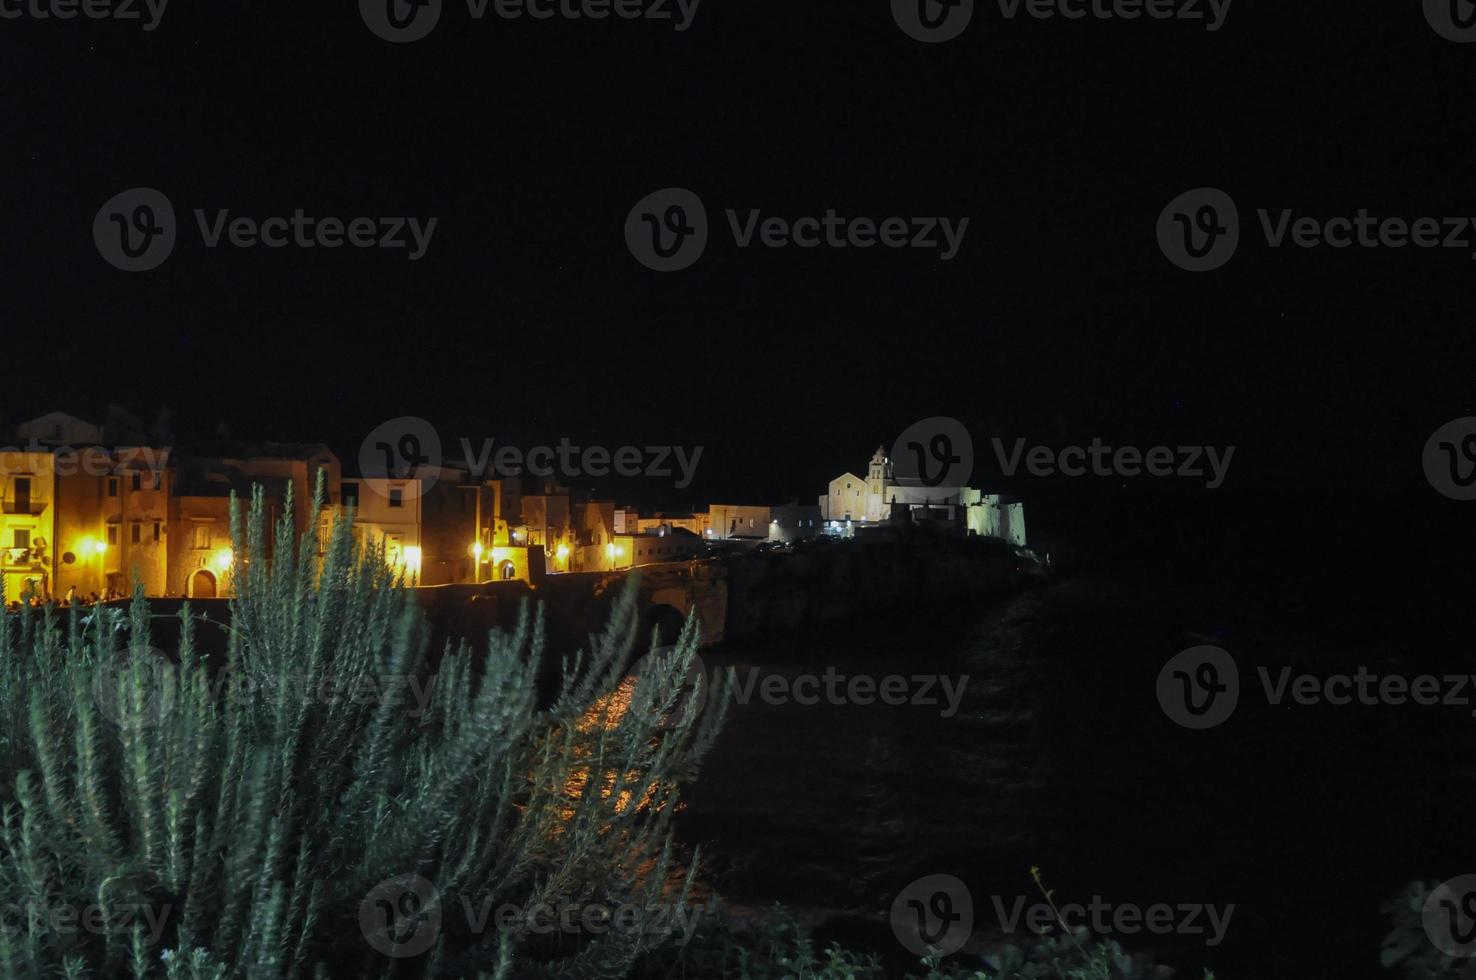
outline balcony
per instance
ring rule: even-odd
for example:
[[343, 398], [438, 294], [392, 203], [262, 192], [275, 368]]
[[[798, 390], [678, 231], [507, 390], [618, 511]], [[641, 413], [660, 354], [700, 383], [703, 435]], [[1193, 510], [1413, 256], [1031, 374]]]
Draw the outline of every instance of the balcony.
[[36, 516], [42, 514], [49, 505], [49, 501], [32, 494], [19, 496], [10, 491], [0, 498], [0, 513], [8, 515], [19, 515]]
[[44, 570], [44, 553], [34, 548], [0, 548], [0, 567], [7, 571], [39, 571]]

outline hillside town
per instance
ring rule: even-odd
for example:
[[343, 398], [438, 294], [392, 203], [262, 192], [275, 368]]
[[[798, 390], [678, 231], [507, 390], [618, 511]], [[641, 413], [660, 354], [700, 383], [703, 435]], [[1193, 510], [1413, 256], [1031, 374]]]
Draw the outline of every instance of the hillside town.
[[[182, 451], [150, 444], [134, 426], [98, 425], [58, 411], [16, 425], [0, 455], [0, 563], [7, 600], [87, 602], [124, 596], [139, 582], [149, 597], [215, 598], [230, 595], [229, 574], [235, 562], [231, 524], [231, 497], [249, 498], [254, 486], [261, 486], [273, 521], [289, 513], [297, 534], [315, 534], [322, 554], [337, 516], [352, 511], [357, 541], [382, 549], [386, 559], [413, 586], [539, 580], [550, 574], [617, 571], [652, 564], [694, 561], [722, 551], [787, 549], [923, 523], [944, 533], [1001, 538], [1021, 548], [1026, 544], [1023, 505], [968, 486], [911, 486], [897, 482], [885, 450], [879, 447], [861, 476], [848, 471], [834, 478], [814, 503], [715, 503], [692, 513], [654, 513], [581, 494], [547, 479], [530, 485], [520, 477], [483, 478], [455, 465], [422, 466], [402, 480], [364, 473], [320, 443], [220, 443]], [[315, 513], [314, 492], [321, 479], [325, 501]]]

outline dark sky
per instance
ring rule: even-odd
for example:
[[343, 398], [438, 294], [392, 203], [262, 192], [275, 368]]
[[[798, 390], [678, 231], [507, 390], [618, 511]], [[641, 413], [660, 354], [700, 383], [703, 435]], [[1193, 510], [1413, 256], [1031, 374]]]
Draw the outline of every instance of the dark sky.
[[[990, 0], [958, 40], [924, 46], [898, 30], [886, 3], [705, 0], [687, 32], [647, 21], [472, 21], [463, 0], [449, 0], [438, 29], [424, 41], [393, 46], [370, 33], [352, 4], [176, 3], [153, 33], [118, 21], [1, 20], [0, 332], [6, 337], [4, 419], [116, 401], [145, 416], [167, 404], [184, 435], [207, 436], [222, 419], [239, 436], [326, 440], [346, 450], [390, 416], [425, 416], [450, 443], [461, 435], [517, 442], [704, 444], [696, 499], [807, 496], [922, 416], [953, 415], [984, 441], [1237, 444], [1237, 485], [1418, 485], [1420, 447], [1438, 424], [1472, 412], [1474, 265], [1469, 250], [1268, 249], [1254, 210], [1292, 208], [1299, 215], [1476, 216], [1470, 173], [1475, 48], [1438, 37], [1415, 4], [1324, 5], [1237, 1], [1216, 33], [1197, 22], [1005, 19]], [[428, 255], [410, 263], [402, 251], [203, 248], [190, 213], [195, 207], [263, 218], [301, 208], [314, 215], [439, 217]], [[962, 252], [948, 263], [929, 250], [736, 249], [722, 213], [728, 207], [771, 215], [969, 216]], [[1154, 223], [1170, 198], [1198, 186], [1222, 187], [1238, 202], [1246, 234], [1230, 265], [1200, 276], [1175, 269], [1157, 248]], [[701, 195], [715, 226], [706, 254], [690, 270], [662, 275], [639, 266], [623, 243], [625, 215], [642, 196], [672, 185]], [[94, 214], [113, 194], [139, 185], [163, 190], [180, 214], [180, 243], [160, 269], [129, 275], [102, 262], [90, 235]]]

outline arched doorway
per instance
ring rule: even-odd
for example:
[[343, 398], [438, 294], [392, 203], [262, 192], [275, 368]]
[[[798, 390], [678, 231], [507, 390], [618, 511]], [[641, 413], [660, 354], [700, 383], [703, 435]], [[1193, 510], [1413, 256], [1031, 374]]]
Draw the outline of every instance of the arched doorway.
[[217, 598], [217, 583], [214, 574], [202, 568], [191, 577], [188, 592], [190, 598]]
[[517, 577], [515, 564], [510, 560], [504, 560], [499, 566], [499, 576], [501, 580], [512, 580]]

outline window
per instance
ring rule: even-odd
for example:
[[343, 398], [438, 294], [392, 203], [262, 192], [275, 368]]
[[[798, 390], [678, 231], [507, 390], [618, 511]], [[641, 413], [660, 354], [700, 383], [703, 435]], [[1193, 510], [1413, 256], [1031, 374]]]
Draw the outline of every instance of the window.
[[403, 488], [391, 488], [389, 491], [389, 507], [394, 508], [401, 508], [403, 505]]
[[118, 496], [118, 482], [117, 478], [110, 477], [107, 481], [107, 496], [111, 498]]
[[159, 521], [154, 521], [152, 525], [152, 538], [155, 543], [157, 543], [161, 540], [162, 528], [162, 523]]
[[161, 489], [162, 483], [162, 470], [154, 470], [152, 473], [152, 489], [157, 490]]
[[15, 477], [14, 482], [14, 495], [18, 513], [29, 513], [31, 492], [31, 479], [27, 477]]
[[142, 535], [141, 537], [142, 525], [138, 522], [132, 522], [130, 526], [130, 541], [133, 545], [141, 543]]
[[357, 506], [359, 502], [359, 485], [355, 482], [342, 482], [340, 492], [341, 503], [345, 506]]
[[13, 533], [13, 546], [18, 549], [26, 549], [30, 547], [30, 529], [26, 529], [16, 528]]
[[109, 546], [117, 546], [119, 537], [117, 524], [109, 524], [107, 527], [107, 542]]
[[136, 471], [131, 474], [130, 488], [132, 492], [139, 492], [142, 488], [142, 476], [141, 472]]
[[196, 523], [193, 528], [193, 548], [197, 550], [208, 550], [211, 544], [211, 530], [209, 524]]

